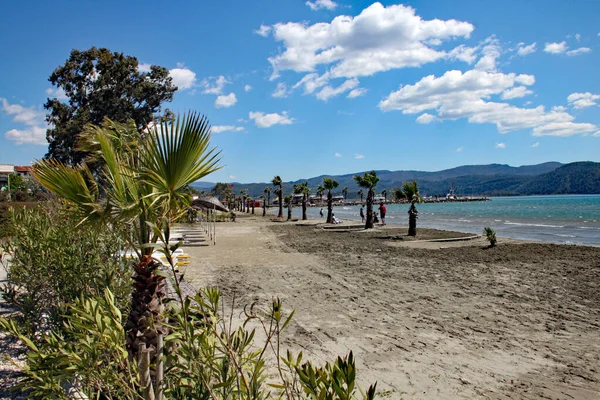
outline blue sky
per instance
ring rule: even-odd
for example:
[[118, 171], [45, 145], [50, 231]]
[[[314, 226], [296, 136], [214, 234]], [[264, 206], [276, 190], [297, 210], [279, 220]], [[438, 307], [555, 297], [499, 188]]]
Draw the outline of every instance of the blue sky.
[[272, 0], [142, 2], [121, 0], [96, 2], [62, 1], [1, 2], [0, 47], [3, 57], [0, 68], [0, 163], [28, 164], [46, 154], [44, 111], [42, 106], [47, 97], [59, 96], [47, 80], [52, 71], [67, 59], [71, 50], [103, 47], [137, 57], [142, 69], [153, 63], [168, 68], [180, 89], [166, 106], [175, 111], [197, 110], [207, 115], [213, 126], [212, 144], [222, 151], [222, 169], [205, 180], [250, 182], [270, 180], [276, 173], [286, 181], [326, 174], [341, 174], [374, 169], [411, 169], [432, 171], [468, 164], [504, 163], [516, 166], [551, 161], [569, 162], [583, 160], [599, 161], [600, 139], [600, 81], [597, 76], [600, 53], [600, 3], [595, 1], [433, 1], [385, 2], [316, 0], [312, 1]]

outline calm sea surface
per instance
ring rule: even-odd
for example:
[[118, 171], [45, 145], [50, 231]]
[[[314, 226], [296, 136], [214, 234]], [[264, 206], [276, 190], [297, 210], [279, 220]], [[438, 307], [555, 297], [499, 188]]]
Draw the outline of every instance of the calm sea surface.
[[[497, 197], [485, 202], [430, 203], [417, 205], [419, 213], [418, 226], [480, 234], [485, 226], [491, 226], [500, 237], [558, 243], [577, 244], [600, 246], [600, 195], [562, 195], [552, 196]], [[391, 224], [408, 225], [408, 205], [392, 205], [387, 205], [386, 223]], [[335, 216], [344, 220], [360, 220], [358, 206], [338, 206], [333, 208]], [[319, 207], [308, 208], [309, 217], [319, 218]], [[294, 215], [301, 215], [300, 207], [294, 209]]]

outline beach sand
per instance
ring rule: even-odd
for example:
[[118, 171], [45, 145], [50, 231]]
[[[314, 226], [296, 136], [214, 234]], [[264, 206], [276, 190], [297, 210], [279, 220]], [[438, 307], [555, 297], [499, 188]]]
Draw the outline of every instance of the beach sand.
[[370, 230], [324, 230], [317, 226], [303, 226], [299, 223], [275, 223], [266, 218], [239, 213], [237, 223], [217, 223], [216, 246], [184, 247], [193, 260], [185, 269], [185, 278], [197, 287], [220, 286], [227, 304], [235, 296], [235, 316], [239, 315], [244, 305], [257, 301], [268, 307], [273, 296], [281, 298], [285, 309], [296, 309], [293, 322], [283, 334], [283, 346], [321, 363], [352, 350], [356, 358], [361, 385], [365, 388], [375, 380], [384, 399], [599, 399], [600, 393], [600, 248], [532, 243], [500, 239], [497, 248], [488, 249], [483, 239], [455, 242], [429, 242], [421, 240], [467, 235], [422, 229], [414, 242], [405, 236], [407, 228], [387, 227]]

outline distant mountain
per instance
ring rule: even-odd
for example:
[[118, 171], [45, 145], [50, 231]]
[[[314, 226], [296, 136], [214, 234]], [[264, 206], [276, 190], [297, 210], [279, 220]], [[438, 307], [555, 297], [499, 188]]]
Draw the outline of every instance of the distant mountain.
[[199, 181], [192, 183], [190, 186], [202, 191], [208, 191], [214, 187], [216, 183], [210, 182], [206, 182]]
[[540, 175], [517, 188], [518, 194], [591, 194], [600, 193], [600, 163], [588, 162], [574, 162], [576, 163], [567, 164], [558, 168], [553, 171]]
[[[391, 197], [391, 189], [401, 187], [404, 181], [417, 180], [421, 194], [431, 196], [436, 195], [445, 196], [452, 186], [458, 195], [484, 195], [488, 196], [538, 194], [596, 193], [600, 193], [600, 163], [588, 162], [578, 162], [564, 165], [557, 162], [547, 162], [542, 164], [514, 167], [505, 164], [471, 165], [433, 172], [419, 171], [400, 171], [378, 170], [377, 175], [380, 179], [377, 189], [379, 194], [385, 188]], [[284, 193], [291, 193], [294, 184], [307, 181], [314, 195], [317, 185], [322, 183], [323, 177], [331, 177], [340, 183], [335, 193], [339, 195], [344, 187], [348, 187], [348, 199], [356, 199], [359, 188], [352, 177], [363, 172], [357, 172], [335, 176], [325, 175], [294, 181], [284, 182]], [[245, 189], [252, 197], [259, 197], [266, 186], [272, 186], [269, 181], [261, 183], [234, 183], [234, 190], [237, 194], [241, 189]], [[200, 190], [209, 191], [215, 183], [198, 182], [192, 185]]]

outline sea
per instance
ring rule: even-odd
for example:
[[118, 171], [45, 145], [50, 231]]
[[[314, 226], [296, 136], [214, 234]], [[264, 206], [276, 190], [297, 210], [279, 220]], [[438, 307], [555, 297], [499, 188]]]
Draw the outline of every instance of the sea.
[[[429, 203], [416, 204], [419, 212], [417, 226], [477, 234], [481, 234], [485, 226], [492, 226], [499, 238], [507, 238], [566, 244], [600, 246], [600, 195], [557, 195], [546, 196], [491, 197], [489, 201], [473, 202]], [[388, 204], [386, 219], [387, 225], [408, 225], [408, 204]], [[359, 206], [335, 206], [333, 211], [336, 217], [345, 220], [360, 220]], [[312, 207], [307, 210], [309, 218], [319, 218], [320, 207]], [[301, 214], [299, 206], [293, 210], [295, 215]], [[373, 206], [377, 211], [378, 205]]]

